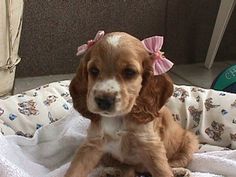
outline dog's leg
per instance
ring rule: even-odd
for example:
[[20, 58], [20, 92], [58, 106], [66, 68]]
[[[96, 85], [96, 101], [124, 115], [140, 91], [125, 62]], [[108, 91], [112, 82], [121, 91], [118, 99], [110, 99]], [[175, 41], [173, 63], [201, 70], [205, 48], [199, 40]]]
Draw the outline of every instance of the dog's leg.
[[136, 176], [135, 172], [133, 168], [132, 169], [130, 168], [125, 168], [125, 169], [118, 167], [104, 167], [100, 166], [102, 167], [98, 167], [94, 173], [93, 175], [92, 173], [92, 177], [136, 177]]
[[102, 147], [103, 142], [101, 138], [96, 139], [88, 140], [79, 147], [78, 151], [73, 159], [69, 168], [65, 175], [65, 177], [87, 177], [90, 172], [94, 169], [100, 160], [103, 154]]
[[114, 177], [136, 177], [134, 167], [131, 166], [127, 164], [125, 164], [119, 161], [114, 158], [113, 158], [111, 154], [105, 154], [102, 158], [100, 162], [100, 163], [103, 167], [103, 173], [99, 177], [109, 176]]
[[152, 175], [154, 177], [173, 177], [173, 174], [171, 169], [168, 163], [168, 160], [166, 156], [166, 152], [165, 148], [163, 144], [158, 138], [149, 136], [151, 137], [141, 138], [137, 138], [137, 144], [139, 147], [137, 148], [140, 148], [139, 153], [144, 165], [147, 169]]
[[134, 169], [132, 168], [127, 168], [129, 169], [125, 169], [123, 172], [123, 177], [136, 177], [136, 174]]
[[172, 170], [174, 174], [175, 177], [191, 177], [191, 173], [190, 170], [183, 168], [173, 168]]
[[179, 149], [169, 160], [169, 165], [172, 167], [186, 167], [192, 159], [192, 154], [198, 150], [198, 140], [196, 136], [190, 132], [186, 132], [183, 138], [182, 144], [181, 145]]

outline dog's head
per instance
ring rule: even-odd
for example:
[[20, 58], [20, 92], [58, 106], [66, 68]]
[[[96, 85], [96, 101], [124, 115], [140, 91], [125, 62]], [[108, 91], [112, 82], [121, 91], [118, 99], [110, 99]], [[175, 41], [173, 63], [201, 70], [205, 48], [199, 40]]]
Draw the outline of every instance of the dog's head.
[[135, 118], [141, 122], [143, 118], [135, 116], [140, 111], [157, 113], [159, 110], [165, 103], [168, 98], [172, 94], [173, 88], [172, 82], [168, 79], [166, 75], [162, 75], [154, 76], [153, 71], [153, 66], [154, 58], [144, 47], [141, 41], [134, 37], [126, 33], [115, 32], [107, 34], [87, 50], [81, 61], [78, 69], [76, 75], [71, 82], [70, 87], [70, 91], [73, 101], [74, 107], [84, 116], [93, 120], [97, 120], [99, 116], [112, 117], [122, 116], [133, 112]]

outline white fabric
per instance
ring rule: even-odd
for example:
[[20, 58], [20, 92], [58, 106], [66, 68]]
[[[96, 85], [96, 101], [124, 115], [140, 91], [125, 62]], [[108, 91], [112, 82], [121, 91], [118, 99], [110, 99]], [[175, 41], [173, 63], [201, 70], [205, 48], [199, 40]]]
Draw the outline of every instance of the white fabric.
[[68, 167], [68, 162], [73, 154], [75, 150], [84, 138], [85, 136], [87, 127], [89, 123], [88, 119], [83, 119], [77, 112], [72, 110], [68, 117], [52, 124], [44, 127], [35, 133], [34, 137], [30, 139], [24, 137], [12, 135], [4, 136], [0, 135], [0, 145], [1, 149], [0, 154], [0, 177], [29, 177], [27, 176], [36, 177], [50, 177], [54, 176], [56, 177], [63, 176], [63, 174]]
[[[86, 135], [86, 130], [89, 124], [89, 120], [81, 117], [77, 112], [72, 109], [70, 113], [67, 117], [42, 128], [37, 131], [36, 132], [33, 138], [29, 139], [24, 137], [12, 135], [4, 136], [0, 135], [0, 145], [1, 149], [0, 154], [0, 177], [62, 177], [69, 165], [68, 160], [69, 162], [79, 144], [83, 141]], [[195, 177], [220, 177], [220, 174], [226, 176], [232, 177], [236, 176], [236, 150], [226, 150], [228, 151], [202, 152], [196, 153], [192, 162], [189, 166], [190, 170], [196, 171], [191, 174]], [[207, 149], [206, 147], [203, 151]]]
[[236, 150], [224, 150], [222, 151], [217, 151], [198, 153], [196, 153], [195, 152], [193, 161], [189, 164], [188, 168], [192, 171], [197, 171], [215, 174], [220, 174], [224, 176], [231, 177], [235, 177], [236, 175]]
[[[18, 50], [20, 38], [21, 29], [22, 25], [23, 1], [23, 0], [1, 0], [0, 3], [0, 96], [4, 95], [10, 92], [12, 89], [14, 81], [15, 73], [15, 64], [17, 64], [20, 60], [20, 59], [18, 55]], [[7, 67], [11, 67], [11, 69], [7, 69]]]

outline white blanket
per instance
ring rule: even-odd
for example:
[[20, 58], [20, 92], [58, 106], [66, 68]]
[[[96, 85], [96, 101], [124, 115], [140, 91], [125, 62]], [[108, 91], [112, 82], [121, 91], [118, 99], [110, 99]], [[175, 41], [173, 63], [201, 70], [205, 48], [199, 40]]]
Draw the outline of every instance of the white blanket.
[[[5, 136], [0, 135], [0, 177], [61, 177], [63, 176], [76, 149], [86, 136], [86, 130], [89, 124], [89, 120], [83, 118], [75, 111], [71, 109], [71, 113], [67, 117], [42, 128], [37, 131], [32, 139], [13, 135]], [[220, 175], [232, 177], [236, 177], [236, 150], [230, 150], [224, 151], [199, 152], [195, 154], [192, 162], [189, 166], [189, 170], [193, 171], [192, 175], [195, 177], [219, 177]]]

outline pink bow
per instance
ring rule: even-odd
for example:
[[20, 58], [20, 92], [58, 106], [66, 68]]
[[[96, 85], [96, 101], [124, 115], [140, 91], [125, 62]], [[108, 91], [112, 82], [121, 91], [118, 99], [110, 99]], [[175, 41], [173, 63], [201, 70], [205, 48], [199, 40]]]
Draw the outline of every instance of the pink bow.
[[105, 32], [103, 31], [98, 31], [94, 39], [92, 40], [90, 40], [86, 43], [88, 44], [84, 44], [78, 47], [77, 52], [76, 56], [77, 55], [78, 56], [83, 54], [84, 53], [92, 46], [99, 40], [104, 36]]
[[161, 36], [152, 36], [154, 37], [150, 37], [143, 40], [142, 42], [144, 46], [147, 51], [155, 56], [155, 60], [153, 64], [154, 75], [160, 75], [164, 73], [165, 73], [172, 68], [173, 64], [170, 60], [169, 60], [163, 55], [164, 53], [160, 51], [161, 48], [163, 44], [163, 37]]

